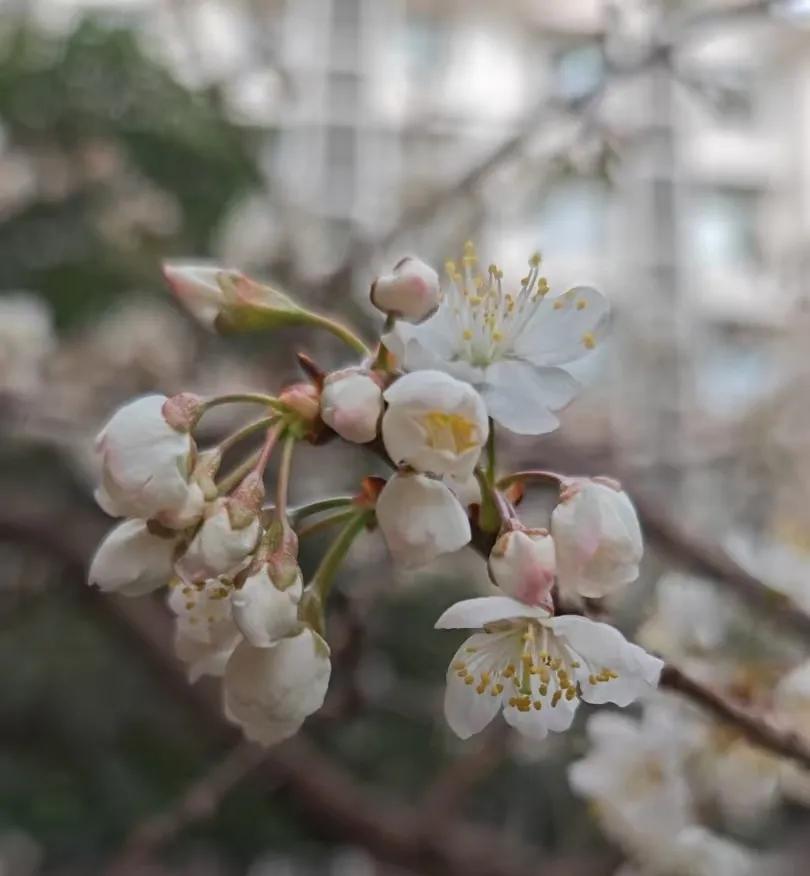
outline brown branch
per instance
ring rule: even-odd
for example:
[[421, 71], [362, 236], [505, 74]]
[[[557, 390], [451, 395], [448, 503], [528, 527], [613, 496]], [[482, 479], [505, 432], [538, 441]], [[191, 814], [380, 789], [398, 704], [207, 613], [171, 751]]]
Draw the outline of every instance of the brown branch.
[[[419, 808], [388, 800], [359, 782], [300, 735], [275, 748], [257, 754], [252, 774], [274, 785], [283, 784], [298, 807], [312, 817], [322, 834], [366, 847], [378, 859], [423, 873], [495, 876], [598, 876], [612, 871], [616, 861], [581, 856], [538, 860], [539, 850], [486, 824], [449, 819], [440, 835], [425, 829], [423, 814]], [[197, 711], [211, 736], [234, 744], [240, 736], [222, 715], [220, 687], [209, 678], [190, 686], [172, 650], [172, 621], [166, 609], [157, 600], [109, 597], [84, 585], [84, 560], [105, 524], [100, 515], [73, 512], [69, 521], [45, 509], [28, 506], [0, 514], [0, 539], [30, 545], [53, 556], [78, 584], [89, 608], [117, 627], [155, 669], [156, 678]], [[210, 808], [248, 773], [246, 761], [254, 756], [245, 752], [228, 756], [226, 764], [198, 782], [171, 809], [133, 829], [126, 854], [120, 855], [106, 871], [109, 876], [140, 872], [138, 863], [206, 810], [199, 807], [200, 792]]]
[[683, 673], [677, 668], [669, 664], [664, 667], [659, 687], [681, 694], [704, 709], [720, 720], [732, 725], [747, 737], [750, 741], [775, 754], [794, 760], [805, 768], [810, 769], [810, 748], [803, 738], [796, 733], [779, 729], [762, 717], [740, 707], [715, 691]]

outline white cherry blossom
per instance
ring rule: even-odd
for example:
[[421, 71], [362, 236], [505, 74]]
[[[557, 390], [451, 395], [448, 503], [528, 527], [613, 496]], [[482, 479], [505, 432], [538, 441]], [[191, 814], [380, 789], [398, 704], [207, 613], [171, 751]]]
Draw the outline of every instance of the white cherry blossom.
[[359, 369], [348, 369], [330, 374], [325, 379], [320, 401], [320, 410], [323, 421], [345, 440], [356, 443], [368, 443], [376, 437], [384, 406], [382, 390], [378, 382], [369, 374]]
[[381, 532], [395, 562], [406, 567], [415, 567], [427, 564], [441, 555], [458, 550], [470, 542], [471, 530], [467, 515], [453, 492], [441, 481], [416, 473], [398, 473], [390, 478], [377, 499], [376, 514]]
[[408, 465], [419, 471], [451, 476], [463, 480], [471, 475], [489, 434], [489, 426], [485, 407], [478, 393], [467, 384], [439, 371], [427, 370], [404, 375], [383, 393], [388, 406], [382, 421], [382, 435], [386, 450], [396, 465]]
[[231, 599], [234, 620], [247, 641], [255, 647], [269, 647], [281, 638], [288, 635], [298, 627], [298, 605], [301, 599], [303, 590], [303, 580], [300, 571], [291, 585], [284, 589], [279, 588], [270, 576], [268, 567], [265, 563], [258, 571], [247, 578], [241, 587], [235, 590]]
[[228, 719], [240, 725], [247, 738], [265, 745], [272, 745], [296, 733], [306, 718], [321, 707], [327, 691], [331, 669], [328, 644], [316, 633], [307, 627], [294, 636], [282, 639], [269, 648], [257, 648], [244, 641], [237, 647], [227, 664], [224, 677], [225, 712]]
[[191, 582], [234, 574], [256, 547], [262, 529], [258, 517], [254, 514], [245, 519], [243, 514], [235, 512], [229, 499], [219, 498], [209, 507], [205, 519], [184, 553], [176, 564], [176, 571], [185, 580]]
[[528, 274], [512, 288], [504, 288], [502, 272], [493, 264], [486, 273], [478, 271], [475, 249], [468, 243], [460, 269], [453, 261], [446, 264], [450, 280], [436, 314], [417, 327], [400, 321], [382, 340], [405, 370], [439, 369], [472, 384], [480, 391], [490, 415], [506, 428], [521, 434], [541, 434], [554, 430], [559, 423], [553, 413], [571, 402], [580, 385], [563, 367], [591, 352], [606, 329], [609, 308], [602, 294], [589, 287], [576, 287], [560, 295], [548, 295], [548, 285], [539, 272], [540, 258], [536, 255], [530, 259]]
[[520, 732], [534, 739], [543, 739], [548, 731], [561, 732], [569, 728], [580, 700], [596, 704], [610, 702], [623, 707], [657, 686], [663, 662], [626, 640], [614, 627], [577, 616], [551, 616], [543, 607], [526, 605], [505, 595], [470, 599], [452, 605], [436, 622], [437, 629], [477, 629], [458, 649], [447, 673], [445, 716], [456, 734], [464, 739], [482, 730], [501, 709], [507, 722]]
[[202, 490], [191, 478], [195, 448], [191, 434], [169, 424], [164, 414], [164, 406], [168, 400], [165, 396], [156, 394], [142, 397], [128, 403], [116, 412], [97, 436], [95, 446], [101, 465], [101, 486], [97, 492], [97, 500], [103, 509], [114, 516], [126, 516], [144, 519], [158, 518], [168, 525], [173, 522], [185, 527], [201, 514], [204, 501]]
[[555, 581], [556, 566], [554, 541], [546, 530], [513, 530], [505, 533], [498, 538], [489, 556], [488, 565], [490, 575], [495, 584], [508, 595], [526, 604], [550, 606], [551, 590]]
[[571, 479], [564, 485], [560, 502], [551, 515], [551, 530], [557, 550], [558, 581], [561, 591], [588, 597], [602, 597], [637, 579], [643, 551], [642, 535], [635, 508], [625, 492], [617, 484], [606, 479], [583, 479]]
[[98, 547], [91, 563], [88, 579], [90, 585], [98, 586], [102, 591], [119, 593], [126, 596], [141, 596], [169, 583], [173, 575], [173, 561], [177, 546], [176, 539], [155, 535], [149, 530], [145, 521], [132, 519], [125, 521], [112, 529]]
[[169, 606], [176, 616], [174, 645], [176, 654], [187, 666], [190, 681], [194, 682], [203, 675], [221, 676], [230, 657], [236, 647], [242, 640], [241, 632], [233, 620], [232, 607], [232, 585], [227, 580], [211, 579], [199, 585], [178, 583], [171, 588], [168, 601]]
[[618, 713], [602, 712], [590, 716], [586, 726], [589, 748], [587, 755], [569, 766], [569, 780], [573, 790], [596, 804], [599, 820], [606, 832], [636, 856], [649, 857], [663, 843], [669, 844], [674, 836], [691, 824], [696, 817], [686, 769], [693, 742], [669, 707], [656, 705], [646, 707], [642, 721]]
[[412, 257], [405, 257], [396, 264], [390, 274], [378, 277], [372, 285], [370, 295], [372, 303], [381, 311], [412, 323], [421, 323], [435, 312], [440, 303], [440, 287], [438, 274], [434, 269], [419, 259]]

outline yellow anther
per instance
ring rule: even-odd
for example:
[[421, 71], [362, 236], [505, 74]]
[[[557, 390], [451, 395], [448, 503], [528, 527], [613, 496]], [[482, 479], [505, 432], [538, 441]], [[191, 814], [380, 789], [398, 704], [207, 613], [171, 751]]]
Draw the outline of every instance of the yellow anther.
[[491, 696], [495, 697], [499, 695], [500, 691], [497, 690], [497, 685], [491, 689], [490, 694]]
[[541, 696], [545, 697], [548, 693], [548, 689], [547, 684], [541, 684], [539, 687], [539, 692]]
[[502, 693], [504, 689], [504, 686], [500, 683], [498, 683], [493, 686], [493, 694], [494, 694], [498, 695]]
[[510, 678], [514, 676], [516, 670], [515, 669], [514, 665], [510, 663], [506, 667], [503, 672], [503, 676], [506, 678]]
[[480, 695], [483, 695], [487, 688], [487, 684], [481, 683], [476, 688], [476, 693]]
[[458, 670], [456, 674], [461, 678], [465, 678], [467, 674], [466, 668], [463, 668]]
[[466, 669], [466, 665], [464, 661], [460, 660], [452, 662], [452, 669], [459, 670]]
[[582, 342], [586, 349], [591, 350], [596, 346], [596, 340], [594, 336], [591, 332], [586, 332], [582, 337]]
[[476, 653], [478, 649], [475, 647], [471, 646], [467, 646], [466, 648], [465, 646], [465, 652], [470, 653]]
[[569, 687], [566, 691], [565, 695], [567, 700], [569, 701], [573, 700], [576, 694], [576, 691], [574, 687]]
[[588, 677], [588, 683], [592, 685], [596, 685], [598, 680], [596, 676], [592, 674], [591, 673]]
[[482, 684], [488, 685], [490, 680], [490, 672], [486, 671], [482, 671], [480, 677]]
[[474, 243], [470, 240], [467, 240], [464, 244], [464, 254], [475, 254], [476, 251]]
[[587, 306], [587, 301], [583, 299], [580, 299], [576, 304], [576, 309], [580, 311], [584, 310]]
[[540, 700], [536, 700], [533, 702], [533, 706], [535, 710], [540, 711], [542, 708], [542, 703]]
[[531, 267], [538, 267], [542, 260], [541, 254], [538, 252], [534, 252], [529, 259], [529, 263]]
[[552, 695], [551, 705], [553, 708], [557, 706], [562, 696], [562, 692], [558, 690]]
[[554, 301], [553, 307], [555, 310], [559, 310], [565, 307], [565, 303], [562, 299], [558, 299]]
[[552, 661], [550, 665], [552, 669], [556, 672], [560, 669], [562, 665], [562, 660], [559, 658], [557, 658]]
[[479, 305], [482, 301], [483, 299], [480, 295], [475, 295], [470, 297], [470, 303], [475, 306]]
[[468, 329], [463, 332], [463, 337], [465, 341], [470, 341], [473, 337], [473, 332]]
[[189, 601], [185, 603], [185, 609], [189, 611], [193, 609], [195, 606], [195, 602], [193, 601]]
[[468, 685], [472, 685], [474, 682], [474, 677], [471, 675], [467, 675], [464, 679], [465, 684]]
[[186, 586], [183, 586], [181, 591], [183, 595], [189, 596], [190, 595], [194, 593], [194, 589], [188, 585], [184, 585]]
[[580, 662], [575, 660], [571, 662], [571, 664], [572, 668], [576, 669], [581, 667], [581, 663]]
[[511, 697], [508, 702], [509, 707], [515, 707], [515, 706], [517, 702], [517, 698], [513, 697]]
[[539, 667], [539, 674], [541, 681], [545, 684], [549, 683], [550, 678], [550, 674], [549, 670], [545, 667]]
[[520, 282], [522, 286], [526, 286], [529, 282], [529, 278], [530, 277], [526, 276], [520, 279]]
[[494, 331], [492, 334], [492, 338], [495, 342], [499, 342], [503, 340], [504, 336], [500, 331]]

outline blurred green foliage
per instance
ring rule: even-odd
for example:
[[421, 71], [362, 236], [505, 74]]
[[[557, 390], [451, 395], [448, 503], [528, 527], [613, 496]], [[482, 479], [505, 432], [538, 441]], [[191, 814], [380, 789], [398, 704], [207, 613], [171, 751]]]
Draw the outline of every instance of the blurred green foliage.
[[[31, 157], [37, 170], [36, 194], [23, 208], [0, 221], [0, 288], [33, 288], [50, 300], [60, 326], [88, 317], [111, 297], [156, 284], [158, 259], [174, 253], [206, 254], [214, 230], [232, 201], [259, 183], [250, 133], [224, 118], [214, 92], [196, 94], [185, 89], [142, 50], [134, 33], [85, 18], [66, 39], [18, 23], [0, 36], [0, 117], [7, 142]], [[109, 233], [110, 214], [127, 210], [129, 198], [137, 198], [147, 185], [164, 194], [177, 215], [172, 223], [152, 229], [148, 223], [135, 227], [124, 242]], [[101, 149], [122, 167], [106, 176], [103, 168], [93, 169], [93, 155]], [[65, 178], [51, 185], [40, 176], [49, 173]]]

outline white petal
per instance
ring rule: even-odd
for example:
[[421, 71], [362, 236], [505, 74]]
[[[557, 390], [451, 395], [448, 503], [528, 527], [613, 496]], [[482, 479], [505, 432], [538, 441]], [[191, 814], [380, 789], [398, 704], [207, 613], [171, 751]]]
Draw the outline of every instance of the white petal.
[[259, 572], [247, 578], [242, 587], [234, 592], [231, 600], [234, 619], [247, 641], [255, 647], [269, 647], [281, 638], [287, 636], [298, 627], [298, 604], [302, 596], [303, 582], [300, 576], [293, 585], [285, 590], [279, 590], [273, 583], [265, 565]]
[[144, 521], [128, 519], [111, 530], [96, 551], [89, 570], [89, 583], [107, 592], [113, 591], [128, 596], [140, 596], [166, 585], [172, 576], [172, 565], [176, 544], [175, 540], [155, 536], [148, 529]]
[[462, 739], [466, 739], [484, 729], [496, 715], [501, 705], [501, 697], [492, 695], [488, 689], [481, 694], [477, 693], [474, 683], [468, 686], [453, 668], [453, 664], [464, 660], [469, 656], [465, 649], [469, 647], [482, 645], [481, 636], [472, 636], [458, 649], [448, 670], [444, 704], [445, 717], [452, 730]]
[[435, 629], [481, 629], [487, 624], [505, 620], [525, 618], [548, 618], [548, 611], [538, 606], [530, 606], [507, 596], [489, 596], [474, 598], [457, 602], [446, 610], [435, 623]]
[[[640, 647], [627, 641], [619, 631], [609, 625], [574, 616], [563, 616], [550, 619], [547, 624], [551, 627], [556, 635], [564, 639], [585, 665], [577, 672], [584, 700], [596, 704], [611, 702], [623, 707], [657, 687], [663, 665], [661, 660], [650, 655]], [[615, 671], [619, 677], [614, 680], [592, 684], [587, 681], [589, 674], [598, 674], [605, 668]]]
[[327, 376], [321, 396], [321, 414], [323, 421], [345, 440], [357, 443], [367, 443], [376, 437], [384, 406], [382, 392], [378, 383], [367, 374], [355, 370], [355, 372], [341, 372]]
[[174, 644], [175, 655], [187, 665], [188, 679], [192, 684], [203, 676], [221, 677], [233, 652], [243, 638], [234, 624], [228, 637], [220, 637], [210, 642], [203, 642], [189, 634], [189, 625], [177, 623], [175, 631]]
[[195, 318], [208, 328], [212, 328], [221, 308], [224, 298], [218, 279], [225, 269], [221, 267], [208, 264], [165, 262], [162, 267], [165, 279], [179, 300]]
[[235, 573], [243, 562], [255, 548], [261, 529], [259, 521], [255, 519], [242, 529], [233, 529], [230, 520], [226, 500], [218, 500], [189, 545], [186, 551], [176, 564], [176, 571], [186, 581], [193, 582]]
[[504, 709], [504, 719], [521, 734], [537, 741], [544, 739], [549, 731], [554, 732], [565, 732], [572, 724], [579, 702], [578, 697], [568, 701], [564, 696], [558, 702], [556, 706], [552, 707], [550, 698], [544, 699], [540, 711], [532, 708], [527, 711], [523, 711], [507, 705]]
[[225, 709], [228, 717], [241, 725], [246, 736], [265, 745], [273, 744], [294, 733], [307, 717], [321, 707], [327, 691], [331, 668], [326, 643], [311, 630], [305, 629], [294, 637], [283, 639], [271, 648], [255, 648], [244, 642], [238, 646], [227, 665], [224, 680]]
[[390, 478], [377, 500], [376, 513], [381, 532], [395, 561], [405, 566], [414, 567], [426, 564], [442, 554], [458, 550], [469, 542], [471, 535], [469, 521], [464, 510], [448, 487], [439, 481], [417, 474], [398, 474]]
[[559, 422], [552, 412], [561, 409], [571, 401], [580, 389], [579, 383], [567, 372], [559, 368], [536, 367], [527, 362], [516, 360], [504, 360], [487, 367], [485, 374], [485, 383], [480, 389], [490, 415], [504, 427], [518, 434], [544, 434], [554, 430]]
[[561, 365], [580, 358], [588, 353], [593, 342], [597, 342], [605, 333], [608, 327], [609, 305], [606, 298], [592, 287], [576, 287], [561, 295], [544, 299], [514, 345], [514, 352], [516, 356], [539, 366]]

